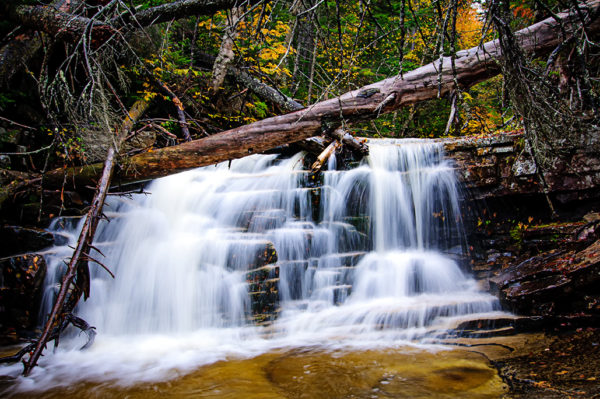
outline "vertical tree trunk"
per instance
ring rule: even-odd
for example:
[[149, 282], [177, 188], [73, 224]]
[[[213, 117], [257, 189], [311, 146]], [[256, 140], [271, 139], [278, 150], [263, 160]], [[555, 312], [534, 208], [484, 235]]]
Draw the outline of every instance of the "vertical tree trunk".
[[315, 15], [315, 10], [311, 8], [315, 6], [316, 0], [298, 1], [297, 7], [293, 12], [297, 15], [296, 20], [296, 36], [295, 40], [296, 54], [292, 77], [294, 84], [292, 92], [292, 97], [300, 88], [306, 88], [309, 92], [310, 79], [311, 71], [314, 60], [313, 54], [316, 43], [316, 34], [313, 22]]
[[226, 28], [218, 55], [213, 65], [211, 87], [215, 93], [219, 91], [222, 86], [226, 76], [229, 64], [233, 61], [234, 55], [233, 46], [234, 48], [234, 41], [237, 35], [237, 28], [236, 30], [237, 23], [242, 14], [242, 11], [240, 7], [234, 7], [231, 11], [228, 20], [228, 24]]

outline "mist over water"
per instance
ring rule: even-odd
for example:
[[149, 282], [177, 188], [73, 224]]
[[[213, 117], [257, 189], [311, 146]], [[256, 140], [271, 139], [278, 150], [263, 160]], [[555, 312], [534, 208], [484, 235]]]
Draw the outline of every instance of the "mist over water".
[[[29, 378], [19, 377], [21, 390], [40, 389], [82, 381], [111, 381], [124, 385], [175, 378], [200, 366], [231, 357], [250, 357], [278, 348], [301, 346], [321, 346], [327, 349], [393, 347], [422, 344], [444, 335], [458, 318], [499, 312], [497, 299], [478, 290], [474, 281], [463, 273], [456, 261], [463, 253], [464, 241], [459, 209], [459, 196], [452, 166], [444, 157], [441, 146], [427, 141], [370, 141], [370, 156], [357, 169], [336, 172], [333, 157], [320, 185], [302, 167], [302, 153], [285, 160], [273, 155], [257, 155], [227, 163], [199, 169], [156, 180], [145, 189], [149, 194], [109, 198], [104, 210], [111, 221], [100, 223], [94, 244], [105, 256], [94, 253], [117, 276], [114, 280], [97, 265], [92, 264], [91, 298], [79, 305], [76, 313], [98, 329], [96, 341], [90, 350], [78, 351], [85, 338], [76, 334], [65, 340], [54, 354], [50, 349]], [[263, 265], [255, 262], [275, 250], [277, 258], [279, 299], [278, 317], [267, 328], [252, 324], [253, 306], [247, 282], [247, 271]], [[80, 225], [57, 226], [50, 227], [60, 231], [70, 243], [50, 249], [46, 255], [49, 267], [42, 315], [48, 312], [64, 267], [64, 258], [70, 256]], [[0, 374], [17, 375], [22, 370], [19, 364], [0, 369]]]

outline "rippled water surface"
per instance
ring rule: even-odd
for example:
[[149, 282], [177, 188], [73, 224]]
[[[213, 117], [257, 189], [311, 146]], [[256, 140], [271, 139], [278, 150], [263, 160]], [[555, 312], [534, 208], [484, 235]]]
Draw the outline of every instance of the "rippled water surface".
[[[35, 397], [46, 398], [254, 398], [268, 399], [297, 398], [484, 398], [499, 398], [505, 389], [496, 372], [482, 355], [462, 350], [451, 350], [425, 351], [414, 348], [389, 348], [385, 350], [351, 351], [324, 351], [313, 348], [299, 348], [294, 350], [272, 352], [248, 359], [235, 359], [223, 360], [201, 368], [183, 377], [160, 383], [148, 383], [131, 387], [117, 387], [108, 382], [74, 384], [70, 387], [35, 393]], [[15, 397], [31, 397], [30, 394]]]

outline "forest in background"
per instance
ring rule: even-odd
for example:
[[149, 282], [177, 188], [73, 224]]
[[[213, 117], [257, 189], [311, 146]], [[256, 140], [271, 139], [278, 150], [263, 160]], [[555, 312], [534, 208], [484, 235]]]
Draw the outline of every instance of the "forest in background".
[[[40, 172], [60, 166], [73, 166], [103, 160], [111, 133], [138, 99], [148, 102], [148, 108], [129, 134], [125, 148], [129, 155], [199, 138], [289, 111], [291, 104], [306, 106], [386, 78], [401, 75], [421, 66], [498, 37], [502, 21], [510, 33], [567, 9], [580, 14], [585, 3], [533, 0], [478, 2], [458, 1], [362, 1], [350, 2], [313, 0], [243, 1], [77, 0], [46, 2], [27, 0], [5, 4], [0, 29], [2, 36], [0, 111], [2, 129], [1, 146], [3, 168]], [[514, 81], [500, 75], [466, 90], [457, 90], [433, 100], [404, 107], [371, 121], [355, 124], [350, 131], [357, 136], [386, 137], [438, 137], [450, 135], [483, 134], [521, 129], [523, 117], [531, 116], [517, 104], [524, 98]], [[587, 33], [581, 20], [576, 33], [543, 59], [521, 59], [522, 67], [507, 73], [522, 81], [543, 110], [544, 116], [553, 119], [558, 112], [578, 120], [595, 117], [598, 87], [597, 43]], [[195, 3], [196, 7], [181, 14], [165, 7], [176, 3]], [[561, 130], [560, 121], [552, 121], [556, 130]]]

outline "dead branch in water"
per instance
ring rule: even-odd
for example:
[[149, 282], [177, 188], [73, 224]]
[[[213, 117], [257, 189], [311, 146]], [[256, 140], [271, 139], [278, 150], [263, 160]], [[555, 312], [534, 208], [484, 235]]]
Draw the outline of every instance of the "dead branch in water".
[[28, 375], [37, 364], [38, 360], [49, 341], [54, 339], [57, 345], [62, 326], [82, 295], [87, 299], [90, 289], [90, 278], [88, 262], [90, 258], [89, 252], [93, 248], [92, 243], [98, 223], [102, 216], [102, 209], [111, 181], [117, 158], [118, 151], [124, 139], [131, 130], [135, 122], [147, 108], [149, 104], [143, 100], [138, 100], [130, 111], [128, 116], [117, 133], [113, 144], [109, 147], [104, 166], [96, 191], [72, 256], [61, 284], [56, 300], [40, 337], [37, 341], [29, 359], [25, 363], [23, 375]]

